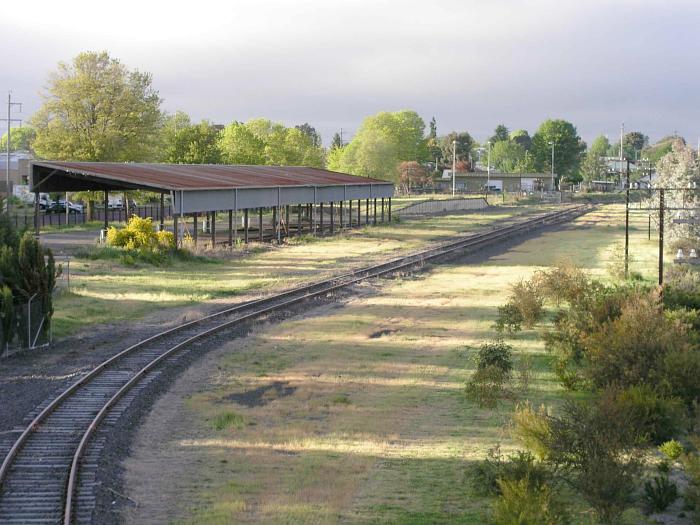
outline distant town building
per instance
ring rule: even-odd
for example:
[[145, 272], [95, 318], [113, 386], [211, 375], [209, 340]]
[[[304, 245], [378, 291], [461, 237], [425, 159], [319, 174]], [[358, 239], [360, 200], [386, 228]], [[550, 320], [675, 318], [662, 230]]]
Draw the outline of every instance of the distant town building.
[[[10, 182], [14, 185], [24, 185], [28, 184], [30, 169], [30, 163], [34, 158], [31, 152], [23, 151], [10, 152]], [[6, 166], [7, 152], [0, 152], [0, 180], [3, 189], [6, 178]]]
[[[490, 191], [521, 192], [552, 191], [552, 173], [503, 173], [491, 171], [490, 176], [486, 171], [478, 170], [472, 172], [456, 171], [455, 182], [455, 189], [459, 192], [483, 192], [488, 186]], [[446, 169], [436, 183], [437, 188], [446, 191], [451, 191], [452, 185], [452, 170]], [[557, 175], [553, 174], [556, 182]]]

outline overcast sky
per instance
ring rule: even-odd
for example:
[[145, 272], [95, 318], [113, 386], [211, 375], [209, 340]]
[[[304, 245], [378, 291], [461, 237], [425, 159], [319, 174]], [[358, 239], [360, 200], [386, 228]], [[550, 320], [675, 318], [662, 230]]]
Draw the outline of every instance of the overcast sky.
[[427, 122], [435, 115], [439, 133], [465, 129], [481, 141], [500, 123], [534, 132], [545, 118], [562, 118], [572, 121], [587, 142], [602, 133], [616, 140], [622, 121], [628, 130], [642, 130], [654, 140], [677, 131], [694, 144], [700, 134], [700, 67], [700, 3], [696, 0], [395, 0], [226, 0], [167, 1], [27, 0], [2, 9], [0, 20], [0, 90], [4, 102], [9, 88], [23, 105], [26, 118], [40, 105], [39, 93], [56, 64], [86, 50], [106, 50], [129, 67], [150, 72], [167, 111], [184, 110], [197, 120], [207, 118], [219, 124], [262, 116], [291, 125], [308, 122], [320, 131], [326, 144], [341, 126], [351, 136], [365, 116], [384, 110], [415, 109]]

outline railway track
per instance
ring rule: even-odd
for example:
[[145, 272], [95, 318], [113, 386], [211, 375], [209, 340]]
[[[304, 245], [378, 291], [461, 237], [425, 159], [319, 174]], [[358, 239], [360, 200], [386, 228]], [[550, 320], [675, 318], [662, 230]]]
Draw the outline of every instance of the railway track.
[[402, 257], [238, 305], [159, 333], [131, 346], [94, 368], [42, 407], [15, 442], [0, 467], [0, 524], [91, 523], [95, 504], [97, 467], [102, 446], [110, 426], [115, 424], [131, 403], [160, 373], [160, 365], [194, 347], [197, 343], [227, 330], [287, 309], [309, 299], [323, 296], [367, 279], [412, 269], [425, 263], [449, 255], [477, 249], [530, 231], [544, 225], [565, 222], [588, 211], [588, 206], [573, 206], [490, 231], [466, 236]]

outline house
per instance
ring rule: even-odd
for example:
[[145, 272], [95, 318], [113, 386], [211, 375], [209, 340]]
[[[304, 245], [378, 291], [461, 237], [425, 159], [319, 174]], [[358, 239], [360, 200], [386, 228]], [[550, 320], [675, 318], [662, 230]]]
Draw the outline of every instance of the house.
[[[28, 184], [30, 169], [30, 163], [34, 158], [30, 152], [24, 151], [15, 151], [10, 153], [10, 167], [9, 178], [12, 185], [24, 185]], [[3, 189], [6, 177], [7, 156], [7, 152], [0, 152], [0, 181]]]

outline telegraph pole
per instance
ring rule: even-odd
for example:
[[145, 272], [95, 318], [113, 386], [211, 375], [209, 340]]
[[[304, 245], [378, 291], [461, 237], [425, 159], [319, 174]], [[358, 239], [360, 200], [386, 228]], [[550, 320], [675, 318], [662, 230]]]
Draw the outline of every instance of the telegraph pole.
[[453, 198], [455, 196], [456, 188], [456, 140], [457, 139], [453, 140], [453, 152], [452, 175], [452, 194]]
[[10, 161], [11, 139], [11, 126], [12, 122], [21, 122], [21, 119], [12, 119], [11, 113], [14, 106], [19, 106], [21, 113], [21, 103], [12, 102], [11, 91], [8, 92], [7, 113], [7, 119], [0, 119], [0, 121], [6, 121], [7, 125], [6, 163], [6, 194], [5, 209], [8, 214], [10, 210], [10, 199], [11, 195], [10, 190]]

